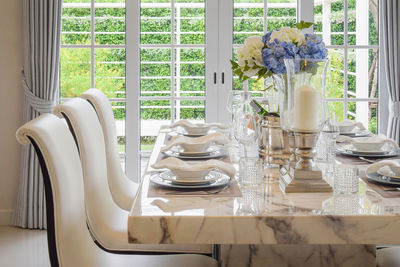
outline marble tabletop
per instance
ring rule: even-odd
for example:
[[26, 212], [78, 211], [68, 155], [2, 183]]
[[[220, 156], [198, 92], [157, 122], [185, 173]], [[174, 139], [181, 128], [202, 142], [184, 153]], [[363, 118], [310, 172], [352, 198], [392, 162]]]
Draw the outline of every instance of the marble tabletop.
[[[148, 197], [148, 193], [152, 168], [148, 167], [128, 219], [128, 239], [130, 243], [147, 244], [299, 244], [400, 244], [400, 198], [384, 198], [370, 188], [361, 179], [359, 193], [351, 195], [340, 195], [336, 196], [331, 193], [282, 193], [279, 187], [277, 168], [268, 170], [269, 180], [257, 187], [241, 187], [242, 197], [221, 197], [215, 195], [196, 197], [179, 196], [157, 197]], [[149, 166], [157, 160], [160, 148], [164, 142], [166, 133], [161, 131], [158, 137], [149, 161]]]

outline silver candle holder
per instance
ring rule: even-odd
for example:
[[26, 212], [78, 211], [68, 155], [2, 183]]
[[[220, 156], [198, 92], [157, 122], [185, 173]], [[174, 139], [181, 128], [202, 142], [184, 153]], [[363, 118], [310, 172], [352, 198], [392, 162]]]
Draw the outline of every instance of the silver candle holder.
[[297, 161], [294, 167], [290, 165], [286, 172], [281, 172], [280, 186], [286, 193], [297, 192], [332, 192], [332, 187], [323, 179], [323, 175], [321, 170], [317, 168], [314, 159], [316, 152], [315, 148], [318, 138], [318, 132], [312, 133], [294, 132], [296, 147], [296, 151]]

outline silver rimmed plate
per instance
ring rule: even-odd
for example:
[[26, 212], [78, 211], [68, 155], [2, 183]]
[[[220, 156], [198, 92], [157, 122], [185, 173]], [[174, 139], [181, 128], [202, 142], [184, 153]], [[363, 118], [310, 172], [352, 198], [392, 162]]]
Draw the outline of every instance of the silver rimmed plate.
[[352, 153], [363, 154], [364, 154], [383, 155], [389, 153], [395, 149], [391, 146], [386, 146], [385, 144], [383, 148], [382, 146], [382, 149], [374, 151], [359, 150], [355, 148], [352, 144], [347, 144], [349, 145], [344, 145], [342, 148], [347, 151]]
[[368, 174], [366, 176], [368, 180], [379, 183], [389, 185], [399, 186], [400, 184], [400, 180], [391, 178], [387, 176], [381, 175], [376, 172]]
[[340, 132], [340, 135], [345, 135], [351, 137], [365, 137], [370, 135], [370, 132], [367, 130], [354, 130], [356, 131], [346, 132]]
[[178, 180], [176, 176], [169, 170], [166, 171], [159, 174], [159, 176], [164, 180], [170, 181], [173, 183], [171, 184], [184, 185], [191, 186], [196, 185], [200, 185], [209, 184], [214, 182], [221, 177], [221, 173], [217, 171], [211, 171], [204, 177], [199, 177], [199, 179], [182, 179]]
[[225, 149], [221, 148], [220, 148], [217, 150], [213, 151], [208, 154], [196, 155], [182, 155], [178, 152], [175, 152], [170, 150], [162, 152], [163, 153], [167, 156], [174, 157], [182, 159], [210, 159], [223, 157], [227, 155], [227, 151]]
[[369, 153], [354, 151], [346, 150], [346, 149], [342, 147], [337, 149], [337, 152], [344, 155], [350, 156], [361, 157], [365, 157], [382, 158], [395, 157], [400, 155], [400, 151], [399, 149], [395, 149], [387, 152], [381, 153], [376, 154], [368, 152]]
[[217, 172], [220, 174], [220, 177], [212, 182], [206, 184], [190, 185], [185, 185], [173, 183], [172, 181], [163, 179], [160, 175], [161, 174], [155, 174], [149, 178], [154, 183], [160, 186], [168, 187], [172, 188], [191, 189], [197, 189], [212, 188], [217, 187], [224, 186], [230, 182], [230, 178], [228, 175], [221, 173]]
[[400, 176], [397, 175], [391, 170], [389, 166], [384, 166], [380, 168], [377, 172], [379, 174], [383, 176], [385, 176], [389, 177], [393, 179], [400, 180]]
[[220, 149], [222, 147], [216, 146], [215, 145], [207, 148], [206, 151], [190, 152], [185, 152], [182, 147], [178, 146], [175, 146], [170, 149], [173, 152], [179, 153], [180, 156], [205, 156]]

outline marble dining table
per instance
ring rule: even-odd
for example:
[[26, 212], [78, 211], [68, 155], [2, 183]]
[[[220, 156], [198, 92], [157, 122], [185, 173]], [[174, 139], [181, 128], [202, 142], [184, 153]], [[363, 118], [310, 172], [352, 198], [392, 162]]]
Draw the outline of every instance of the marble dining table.
[[[169, 195], [158, 197], [149, 197], [150, 177], [156, 171], [150, 167], [159, 159], [160, 149], [164, 143], [169, 130], [162, 129], [157, 138], [139, 189], [128, 218], [128, 239], [130, 243], [143, 244], [210, 244], [217, 245], [216, 256], [224, 266], [375, 266], [376, 245], [385, 244], [400, 244], [400, 198], [384, 198], [360, 179], [359, 192], [351, 195], [335, 195], [331, 193], [283, 193], [280, 188], [277, 168], [266, 169], [263, 184], [256, 186], [240, 186], [242, 197], [230, 197], [213, 194], [203, 196]], [[361, 170], [368, 166], [364, 164], [359, 166]]]

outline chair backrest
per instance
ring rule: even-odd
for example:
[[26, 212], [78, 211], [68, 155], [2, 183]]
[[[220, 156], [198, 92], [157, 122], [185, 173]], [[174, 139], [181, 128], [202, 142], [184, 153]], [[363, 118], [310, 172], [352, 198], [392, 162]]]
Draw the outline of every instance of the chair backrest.
[[48, 243], [51, 266], [94, 266], [93, 262], [97, 257], [96, 248], [87, 229], [84, 202], [84, 191], [81, 165], [78, 152], [73, 137], [70, 132], [66, 123], [55, 116], [51, 114], [44, 114], [20, 127], [17, 132], [17, 139], [22, 144], [32, 143], [40, 162], [44, 180], [46, 201], [47, 219], [48, 228], [47, 232], [48, 238]]
[[106, 154], [108, 181], [112, 196], [117, 205], [126, 210], [130, 210], [133, 202], [133, 197], [136, 192], [131, 192], [139, 187], [127, 178], [121, 166], [119, 157], [116, 127], [112, 107], [108, 98], [100, 91], [94, 88], [92, 88], [83, 93], [80, 97], [87, 100], [95, 109], [103, 131]]
[[81, 98], [75, 98], [54, 107], [54, 113], [65, 118], [74, 134], [78, 145], [82, 167], [85, 192], [85, 198], [86, 212], [88, 224], [92, 234], [97, 241], [105, 248], [111, 248], [105, 242], [114, 239], [108, 235], [112, 235], [113, 230], [120, 230], [124, 225], [126, 229], [126, 222], [121, 222], [121, 218], [126, 217], [127, 213], [118, 207], [112, 198], [109, 187], [107, 177], [107, 171], [105, 149], [103, 133], [96, 113], [92, 106], [85, 100]]

